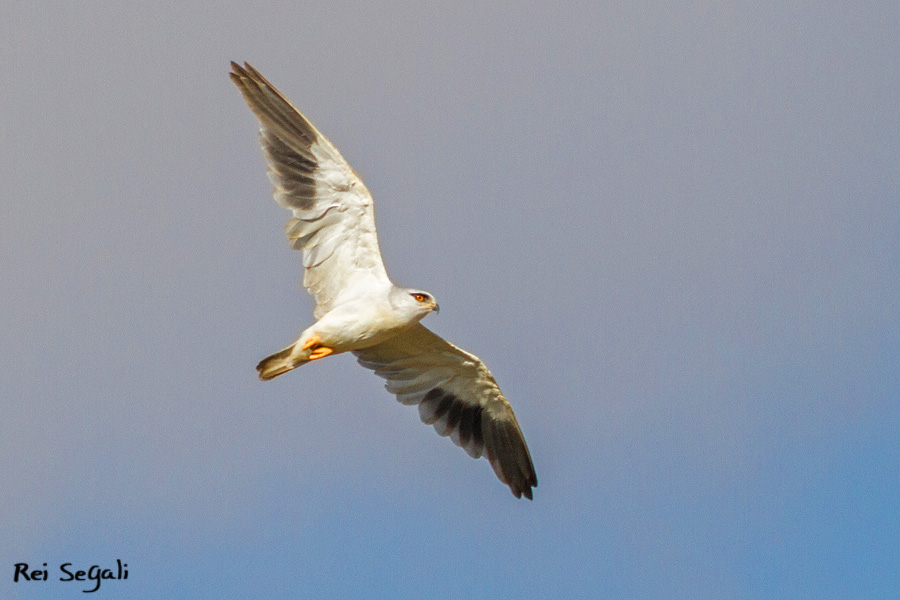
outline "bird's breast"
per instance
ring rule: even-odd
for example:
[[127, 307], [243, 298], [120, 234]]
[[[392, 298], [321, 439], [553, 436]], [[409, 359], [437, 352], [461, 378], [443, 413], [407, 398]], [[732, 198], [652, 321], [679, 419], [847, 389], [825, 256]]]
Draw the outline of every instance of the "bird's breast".
[[337, 307], [322, 317], [314, 326], [324, 345], [333, 348], [335, 352], [343, 352], [372, 346], [392, 337], [413, 323], [399, 316], [387, 305], [375, 302], [358, 301]]

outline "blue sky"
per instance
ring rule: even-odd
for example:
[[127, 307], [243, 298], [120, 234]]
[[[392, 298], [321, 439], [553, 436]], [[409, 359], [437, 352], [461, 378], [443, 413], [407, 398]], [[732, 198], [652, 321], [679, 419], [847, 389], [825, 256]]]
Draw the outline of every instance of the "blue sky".
[[[98, 594], [118, 598], [883, 598], [900, 596], [900, 45], [900, 7], [893, 2], [581, 3], [399, 3], [270, 2], [259, 4], [57, 2], [51, 7], [16, 2], [0, 8], [0, 46], [5, 82], [0, 88], [0, 174], [5, 197], [0, 225], [0, 355], [6, 376], [0, 378], [0, 596], [21, 599], [82, 597], [80, 586], [58, 581], [58, 565], [129, 564], [129, 580], [104, 582]], [[534, 503], [513, 498], [484, 461], [474, 461], [392, 399], [375, 376], [341, 355], [264, 384], [254, 377], [257, 360], [286, 345], [312, 318], [312, 301], [299, 287], [299, 258], [281, 232], [288, 215], [272, 200], [252, 116], [227, 76], [229, 60], [252, 62], [334, 141], [374, 194], [382, 252], [393, 280], [434, 292], [443, 310], [426, 325], [486, 360], [515, 408], [540, 477]], [[50, 582], [12, 583], [17, 562], [50, 565]]]

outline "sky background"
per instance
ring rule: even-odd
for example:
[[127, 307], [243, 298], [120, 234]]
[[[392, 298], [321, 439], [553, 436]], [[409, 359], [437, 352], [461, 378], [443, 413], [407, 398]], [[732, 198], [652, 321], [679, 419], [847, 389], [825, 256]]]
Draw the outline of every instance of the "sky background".
[[[0, 277], [0, 597], [16, 599], [84, 597], [79, 584], [59, 582], [58, 565], [128, 564], [129, 580], [103, 582], [98, 598], [900, 598], [900, 36], [898, 2], [576, 2], [96, 2], [5, 2], [0, 9]], [[290, 342], [312, 319], [312, 299], [298, 287], [299, 259], [282, 233], [289, 214], [274, 203], [256, 138], [257, 123], [228, 77], [229, 60], [252, 62], [330, 137], [372, 190], [385, 264], [394, 281], [434, 292], [443, 310], [425, 324], [486, 360], [518, 414], [540, 478], [534, 501], [516, 500], [489, 469], [425, 426], [349, 356], [332, 357], [266, 384], [256, 380], [256, 362]], [[49, 582], [12, 583], [18, 561], [51, 569]]]

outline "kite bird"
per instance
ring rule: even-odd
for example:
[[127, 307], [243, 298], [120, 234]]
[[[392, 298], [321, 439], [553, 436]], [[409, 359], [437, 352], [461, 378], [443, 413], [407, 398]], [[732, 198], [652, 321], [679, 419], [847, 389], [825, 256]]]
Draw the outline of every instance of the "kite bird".
[[259, 137], [278, 204], [294, 212], [285, 229], [293, 249], [302, 250], [304, 270], [303, 284], [316, 299], [315, 322], [290, 346], [262, 360], [257, 367], [260, 379], [267, 381], [314, 360], [349, 351], [357, 357], [359, 363], [386, 380], [386, 387], [404, 405], [418, 405], [422, 422], [433, 425], [440, 435], [449, 437], [475, 459], [485, 454], [498, 478], [517, 496], [532, 499], [537, 480], [530, 454], [512, 408], [482, 360], [442, 339], [419, 322], [439, 307], [434, 297], [426, 291], [395, 286], [388, 277], [380, 253], [375, 228], [372, 197], [366, 187], [338, 151], [289, 101], [252, 66], [232, 63], [231, 78], [260, 122]]

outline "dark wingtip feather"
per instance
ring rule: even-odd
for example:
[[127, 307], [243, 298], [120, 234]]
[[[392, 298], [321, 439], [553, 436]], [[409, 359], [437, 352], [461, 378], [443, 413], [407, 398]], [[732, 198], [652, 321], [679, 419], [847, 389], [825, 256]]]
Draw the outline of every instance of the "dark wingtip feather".
[[242, 79], [250, 77], [247, 70], [236, 62], [231, 60], [230, 64], [231, 68], [231, 72], [228, 74], [233, 81], [238, 82]]
[[487, 425], [488, 435], [486, 442], [490, 461], [498, 477], [506, 484], [517, 498], [524, 496], [533, 501], [532, 488], [537, 486], [537, 479], [529, 451], [516, 422], [513, 416], [513, 420], [495, 419]]

